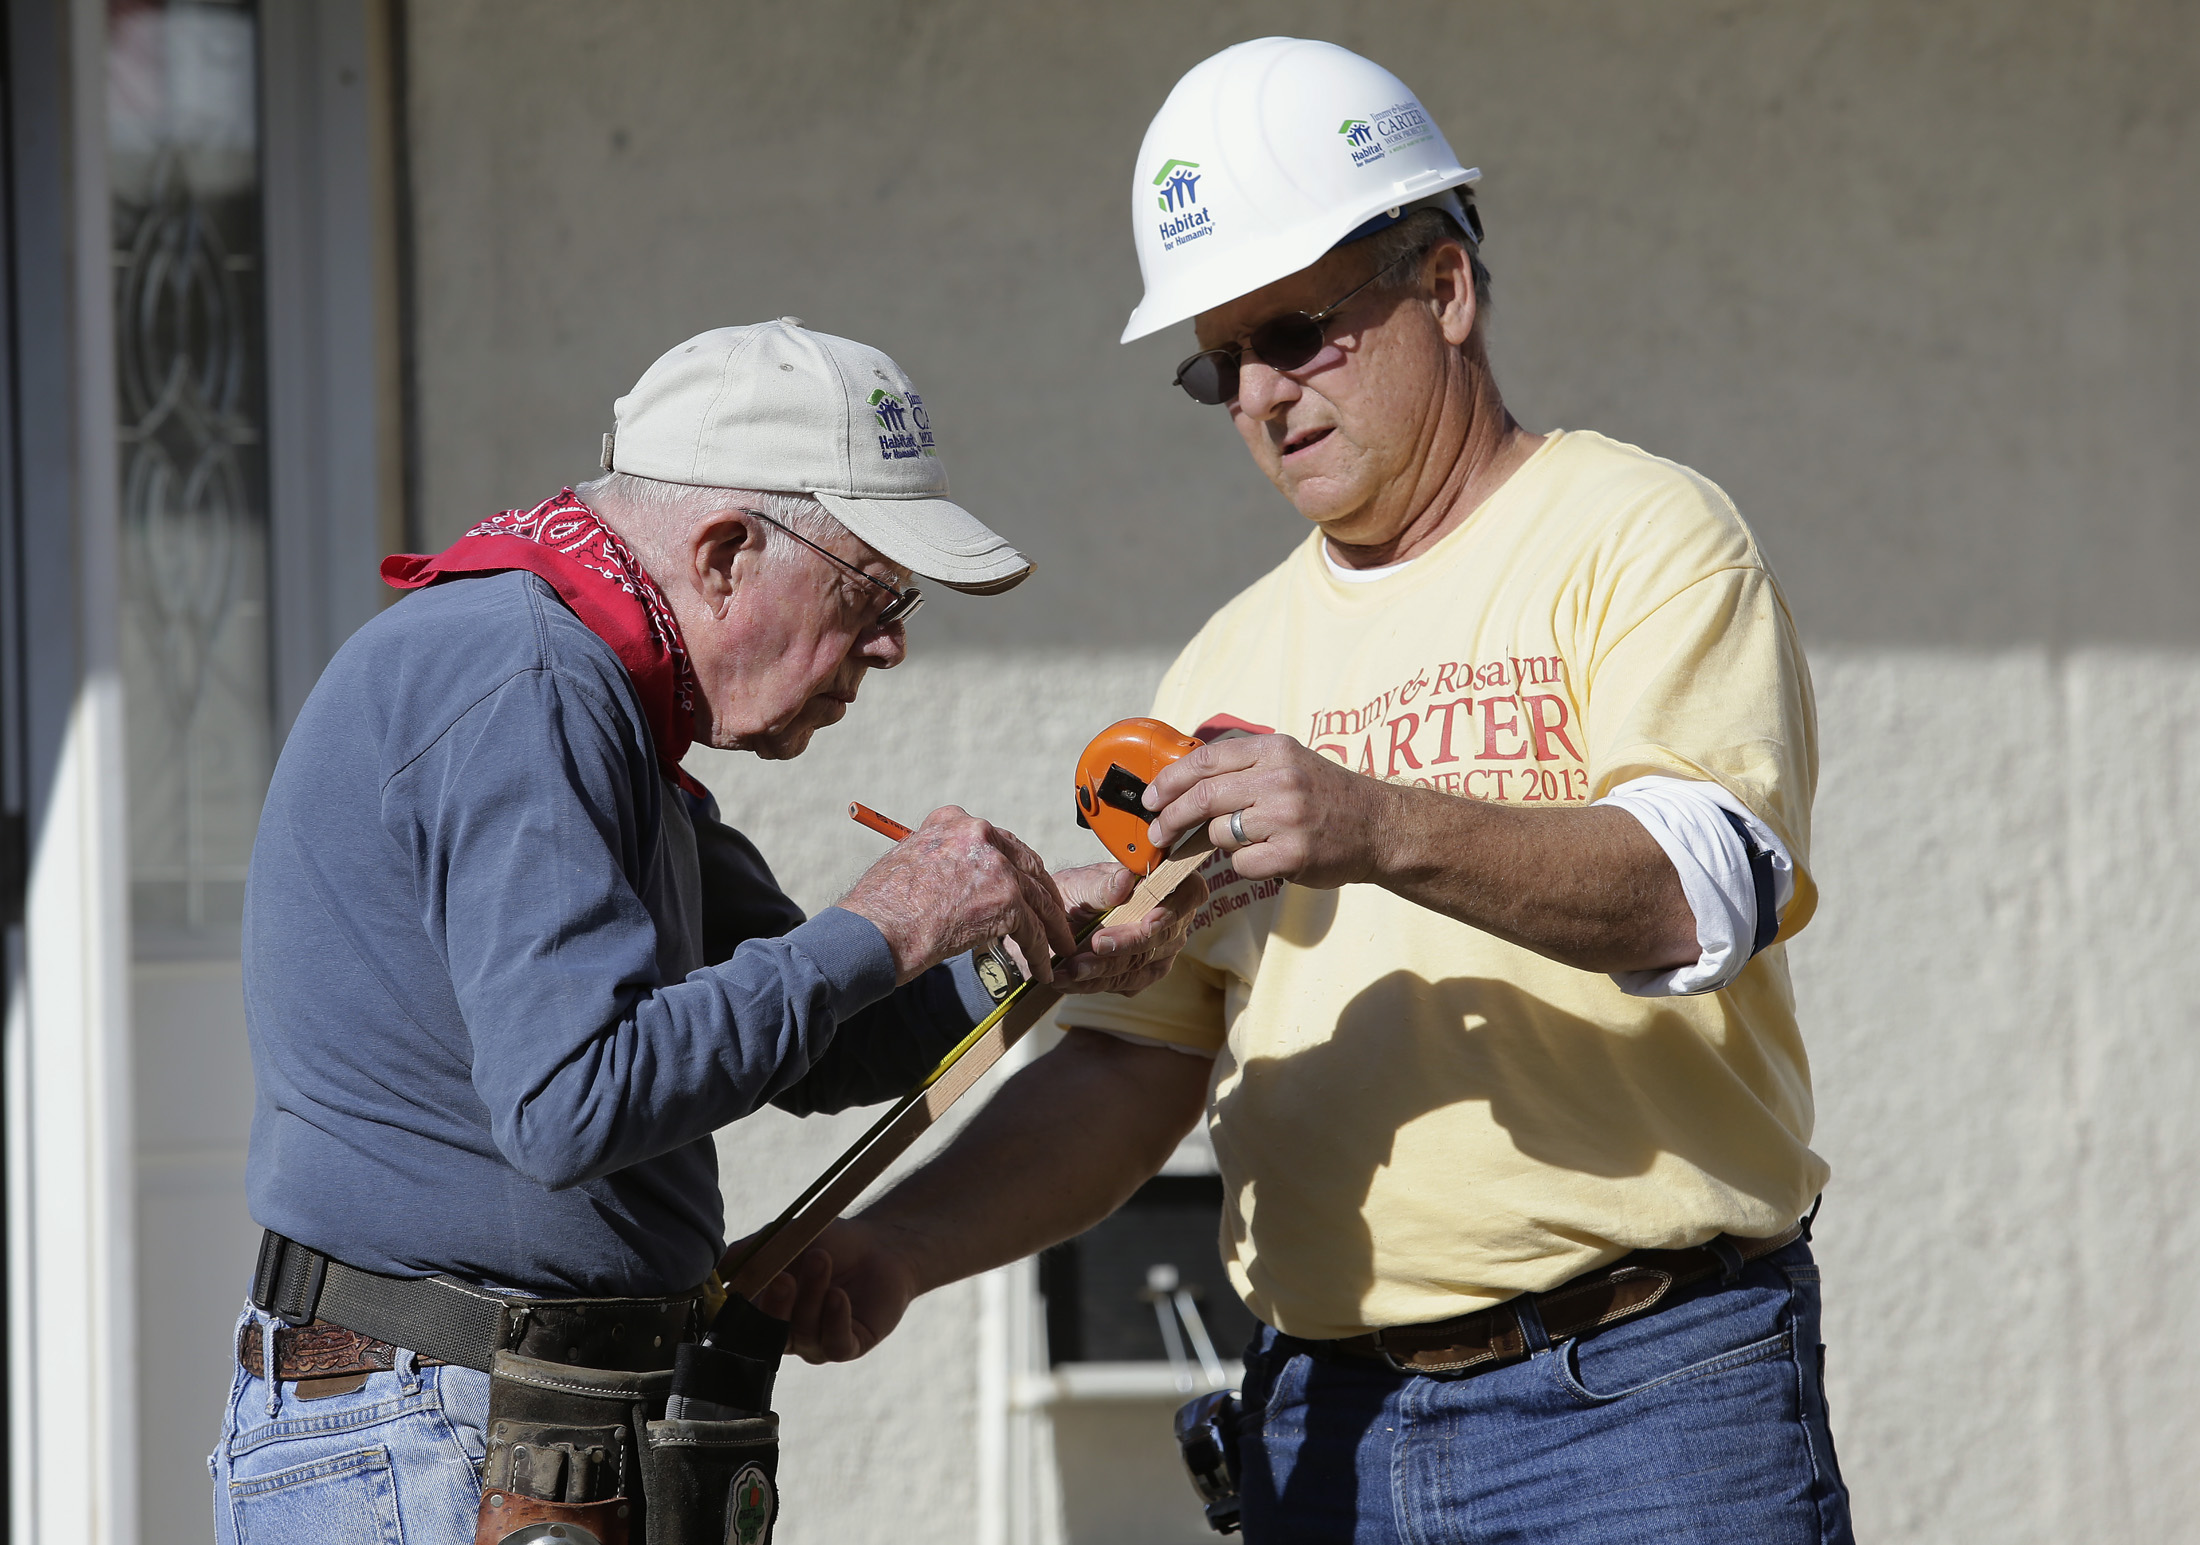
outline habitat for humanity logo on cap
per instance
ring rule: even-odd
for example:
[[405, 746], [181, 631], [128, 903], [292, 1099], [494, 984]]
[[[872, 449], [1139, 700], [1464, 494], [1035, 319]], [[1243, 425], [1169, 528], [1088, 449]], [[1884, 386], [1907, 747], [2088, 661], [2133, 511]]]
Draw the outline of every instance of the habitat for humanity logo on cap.
[[1214, 228], [1211, 211], [1202, 205], [1196, 192], [1200, 179], [1200, 163], [1170, 158], [1152, 178], [1157, 191], [1157, 205], [1165, 217], [1158, 226], [1163, 251], [1167, 251], [1213, 233]]
[[875, 389], [867, 399], [878, 425], [884, 432], [877, 436], [882, 459], [893, 460], [936, 454], [936, 442], [919, 394], [911, 390], [904, 397], [884, 389]]
[[1354, 165], [1363, 167], [1383, 159], [1386, 155], [1429, 140], [1435, 136], [1436, 128], [1416, 100], [1408, 99], [1367, 119], [1349, 118], [1341, 123], [1337, 131], [1343, 139]]

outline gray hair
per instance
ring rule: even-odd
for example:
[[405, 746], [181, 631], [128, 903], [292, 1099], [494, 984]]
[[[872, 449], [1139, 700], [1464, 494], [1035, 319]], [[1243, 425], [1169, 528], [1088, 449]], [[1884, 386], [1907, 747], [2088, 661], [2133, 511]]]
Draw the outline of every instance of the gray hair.
[[[805, 494], [672, 483], [616, 471], [575, 487], [575, 493], [635, 548], [645, 567], [654, 570], [677, 556], [664, 549], [676, 531], [707, 512], [736, 508], [759, 512], [801, 537], [829, 548], [847, 529], [816, 500]], [[781, 563], [803, 548], [775, 526], [766, 525], [764, 551], [768, 559]]]
[[1417, 283], [1420, 261], [1447, 240], [1461, 243], [1469, 257], [1478, 314], [1487, 312], [1490, 302], [1491, 274], [1480, 258], [1478, 240], [1442, 207], [1424, 206], [1406, 215], [1402, 220], [1351, 245], [1365, 248], [1381, 273], [1395, 268], [1405, 270], [1378, 288], [1393, 289], [1409, 287]]

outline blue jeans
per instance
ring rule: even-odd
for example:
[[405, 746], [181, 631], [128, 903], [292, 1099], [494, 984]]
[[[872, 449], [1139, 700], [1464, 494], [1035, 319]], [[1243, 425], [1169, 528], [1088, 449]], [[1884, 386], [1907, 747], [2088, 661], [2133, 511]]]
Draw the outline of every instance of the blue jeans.
[[[236, 1370], [219, 1443], [210, 1458], [216, 1541], [228, 1545], [472, 1545], [484, 1458], [489, 1376], [453, 1366], [419, 1367], [410, 1352], [400, 1352], [394, 1371], [372, 1374], [356, 1392], [302, 1401], [291, 1383], [271, 1393], [268, 1383]], [[241, 1322], [258, 1334], [258, 1317], [248, 1309]]]
[[1746, 1266], [1735, 1284], [1702, 1283], [1657, 1312], [1553, 1345], [1530, 1309], [1522, 1316], [1534, 1353], [1527, 1361], [1463, 1379], [1412, 1375], [1262, 1328], [1247, 1356], [1240, 1447], [1247, 1545], [1440, 1545], [1644, 1545], [1853, 1545], [1846, 1488], [1837, 1469], [1823, 1392], [1818, 1270], [1801, 1240]]

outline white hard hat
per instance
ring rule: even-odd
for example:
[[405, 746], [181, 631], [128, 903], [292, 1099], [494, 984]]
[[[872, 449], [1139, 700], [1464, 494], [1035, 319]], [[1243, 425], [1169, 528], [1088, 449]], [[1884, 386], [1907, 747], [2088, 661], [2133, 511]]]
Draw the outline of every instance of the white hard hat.
[[1480, 171], [1463, 166], [1413, 94], [1390, 72], [1338, 45], [1275, 36], [1239, 44], [1198, 64], [1179, 81], [1152, 122], [1141, 148], [1132, 183], [1133, 229], [1146, 293], [1121, 335], [1126, 344], [1299, 271], [1365, 226], [1379, 227], [1405, 206], [1478, 181]]
[[1018, 584], [1034, 567], [1009, 543], [952, 500], [928, 410], [904, 370], [874, 347], [806, 328], [797, 317], [715, 330], [689, 339], [660, 357], [613, 407], [615, 431], [603, 438], [602, 467], [665, 482], [810, 494], [858, 538], [911, 572], [968, 593], [991, 594]]

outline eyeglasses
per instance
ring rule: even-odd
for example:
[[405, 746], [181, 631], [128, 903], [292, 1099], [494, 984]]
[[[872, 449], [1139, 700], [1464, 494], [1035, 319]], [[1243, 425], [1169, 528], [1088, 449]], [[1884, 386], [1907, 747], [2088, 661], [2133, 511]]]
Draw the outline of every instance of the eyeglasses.
[[815, 551], [832, 563], [882, 591], [891, 598], [889, 603], [873, 622], [873, 626], [881, 627], [905, 621], [921, 607], [923, 600], [922, 591], [916, 586], [898, 589], [850, 563], [761, 511], [751, 509], [743, 511], [768, 523]]
[[1324, 348], [1326, 325], [1347, 303], [1398, 265], [1393, 261], [1323, 310], [1311, 315], [1300, 311], [1273, 318], [1253, 330], [1242, 345], [1227, 345], [1195, 353], [1180, 364], [1172, 381], [1197, 403], [1218, 406], [1231, 400], [1238, 394], [1241, 356], [1249, 353], [1277, 371], [1289, 371], [1304, 366]]

